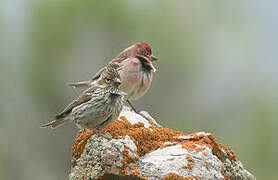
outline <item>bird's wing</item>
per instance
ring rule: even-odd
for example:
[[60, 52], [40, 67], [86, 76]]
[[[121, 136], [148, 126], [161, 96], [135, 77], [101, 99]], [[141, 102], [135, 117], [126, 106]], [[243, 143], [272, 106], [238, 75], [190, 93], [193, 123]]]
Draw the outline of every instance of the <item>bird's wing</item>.
[[104, 71], [108, 68], [112, 68], [118, 70], [123, 66], [118, 62], [114, 62], [113, 59], [107, 66], [99, 70], [91, 79], [91, 81], [93, 81], [99, 79], [99, 78]]
[[121, 54], [117, 56], [111, 60], [109, 64], [114, 63], [121, 63], [124, 59], [128, 59], [127, 58], [126, 54]]
[[102, 72], [105, 71], [105, 68], [101, 68], [91, 79], [91, 81], [97, 80], [101, 75]]
[[104, 68], [100, 69], [89, 81], [85, 81], [70, 83], [67, 85], [71, 86], [76, 87], [74, 88], [83, 87], [90, 86], [91, 82], [92, 82], [98, 79], [103, 71], [106, 69]]
[[[79, 87], [89, 86], [90, 82], [96, 81], [101, 76], [102, 72], [106, 70], [106, 67], [104, 67], [100, 69], [89, 81], [85, 81], [73, 83], [69, 83], [68, 85], [70, 86]], [[113, 59], [109, 62], [107, 66], [112, 66], [114, 68], [119, 68], [121, 67], [120, 63], [126, 58], [120, 56], [118, 57], [117, 57]]]
[[112, 112], [112, 108], [108, 108], [107, 105], [100, 105], [96, 103], [95, 106], [93, 115], [90, 119], [91, 124], [92, 122], [92, 127], [98, 126], [105, 122], [105, 121], [111, 117], [113, 113]]
[[[94, 128], [98, 126], [100, 126], [110, 120], [113, 115], [113, 109], [114, 107], [107, 103], [107, 101], [102, 97], [98, 97], [100, 96], [96, 94], [95, 98], [93, 98], [88, 102], [84, 103], [84, 106], [81, 106], [81, 105], [74, 108], [71, 113], [75, 120], [82, 120], [79, 122], [77, 121], [77, 123], [84, 124], [86, 124], [86, 127], [90, 128]], [[88, 116], [89, 114], [89, 118]]]
[[69, 104], [62, 112], [55, 116], [56, 118], [60, 118], [66, 115], [71, 112], [72, 109], [77, 106], [88, 101], [92, 98], [92, 94], [95, 89], [96, 89], [96, 87], [92, 87], [82, 92], [80, 96]]

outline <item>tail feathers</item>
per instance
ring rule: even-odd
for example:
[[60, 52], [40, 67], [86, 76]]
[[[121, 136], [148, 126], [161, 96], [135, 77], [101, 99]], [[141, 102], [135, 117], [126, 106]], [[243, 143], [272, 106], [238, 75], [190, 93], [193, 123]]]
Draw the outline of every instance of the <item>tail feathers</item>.
[[68, 119], [64, 118], [58, 118], [60, 119], [56, 119], [48, 123], [42, 125], [41, 128], [48, 128], [49, 127], [53, 129], [58, 127], [68, 121]]
[[83, 82], [69, 83], [68, 85], [73, 87], [76, 88], [90, 86], [90, 82], [88, 81], [81, 81]]

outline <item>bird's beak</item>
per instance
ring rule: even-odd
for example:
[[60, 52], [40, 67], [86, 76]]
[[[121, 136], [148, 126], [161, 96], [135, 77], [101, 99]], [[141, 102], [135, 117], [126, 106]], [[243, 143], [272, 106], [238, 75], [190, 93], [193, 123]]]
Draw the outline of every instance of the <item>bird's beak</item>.
[[148, 59], [149, 63], [149, 65], [150, 65], [153, 72], [156, 72], [156, 68], [153, 66], [152, 62], [153, 61]]
[[118, 78], [116, 78], [115, 81], [119, 86], [121, 84], [121, 80]]
[[150, 58], [151, 61], [157, 61], [159, 59], [153, 55], [151, 55]]
[[152, 63], [151, 56], [135, 56], [141, 60], [146, 61], [146, 64], [147, 62], [153, 72], [157, 71], [156, 70], [156, 69], [153, 65]]

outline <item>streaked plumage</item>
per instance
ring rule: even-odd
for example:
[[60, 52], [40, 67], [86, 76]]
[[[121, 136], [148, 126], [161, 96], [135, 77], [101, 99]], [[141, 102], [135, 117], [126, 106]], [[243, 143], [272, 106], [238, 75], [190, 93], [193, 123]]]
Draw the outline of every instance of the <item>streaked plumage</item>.
[[120, 77], [115, 67], [109, 66], [100, 74], [100, 78], [98, 80], [98, 85], [93, 86], [86, 90], [75, 100], [71, 103], [60, 113], [56, 116], [55, 120], [44, 125], [41, 127], [48, 127], [55, 128], [61, 125], [66, 122], [74, 122], [80, 128], [86, 128], [91, 129], [96, 128], [100, 128], [106, 125], [116, 119], [119, 115], [122, 109], [124, 101], [124, 97], [126, 93], [119, 89], [120, 81]]

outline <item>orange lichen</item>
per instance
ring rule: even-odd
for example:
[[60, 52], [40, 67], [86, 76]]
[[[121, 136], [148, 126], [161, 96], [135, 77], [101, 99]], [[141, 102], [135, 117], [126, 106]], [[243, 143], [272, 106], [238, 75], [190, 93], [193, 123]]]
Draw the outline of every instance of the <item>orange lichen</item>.
[[203, 146], [202, 148], [198, 148], [197, 147], [196, 152], [200, 152], [205, 150], [205, 148]]
[[192, 169], [193, 167], [192, 163], [189, 162], [187, 165], [188, 170], [189, 169]]
[[194, 163], [195, 161], [188, 153], [186, 156], [188, 162]]
[[223, 170], [221, 170], [221, 174], [223, 175], [225, 180], [229, 180], [229, 177], [225, 174]]
[[[194, 133], [187, 135], [188, 139], [179, 139], [180, 136], [185, 136], [182, 132], [174, 131], [168, 128], [152, 126], [148, 128], [145, 128], [143, 123], [140, 122], [132, 125], [124, 116], [121, 116], [119, 120], [117, 120], [103, 128], [101, 131], [110, 133], [114, 139], [122, 139], [126, 137], [124, 136], [129, 136], [138, 149], [135, 152], [138, 158], [144, 155], [157, 149], [167, 147], [163, 144], [166, 142], [175, 142], [181, 145], [185, 149], [190, 152], [194, 151], [201, 152], [206, 156], [206, 152], [202, 152], [207, 147], [211, 149], [213, 154], [217, 156], [221, 160], [223, 160], [223, 154], [222, 150], [229, 152], [229, 160], [236, 160], [236, 157], [234, 153], [230, 148], [216, 142], [214, 137], [210, 134], [203, 133], [199, 134]], [[74, 157], [72, 163], [72, 167], [76, 166], [76, 161], [81, 155], [84, 149], [88, 139], [94, 132], [91, 130], [84, 130], [80, 131], [72, 146], [72, 156]], [[136, 158], [129, 156], [129, 150], [127, 146], [124, 147], [122, 162], [122, 167], [120, 170], [120, 175], [123, 176], [131, 175], [134, 176], [139, 176], [140, 172], [138, 171], [135, 162]], [[193, 179], [192, 177], [185, 177], [172, 173], [167, 175], [162, 179], [184, 179], [188, 178]], [[181, 167], [191, 169], [193, 166], [194, 160], [191, 156], [187, 155], [188, 164]]]
[[187, 164], [182, 166], [182, 168], [192, 169], [193, 167], [193, 165], [192, 165], [195, 161], [191, 156], [187, 154], [186, 157], [188, 162], [187, 163]]
[[121, 116], [120, 119], [115, 121], [102, 129], [103, 132], [109, 132], [113, 137], [114, 138], [124, 137], [127, 135], [131, 138], [137, 147], [137, 154], [140, 156], [146, 155], [145, 154], [155, 150], [160, 147], [164, 147], [164, 142], [172, 142], [177, 141], [177, 137], [183, 135], [183, 133], [174, 131], [168, 128], [161, 127], [159, 128], [152, 126], [149, 128], [145, 128], [143, 123], [137, 123], [133, 125], [128, 121], [125, 117]]
[[193, 166], [191, 162], [188, 162], [188, 164], [182, 166], [182, 168], [187, 169], [192, 169], [193, 167]]
[[136, 169], [137, 170], [132, 170], [131, 173], [131, 175], [136, 176], [137, 176], [141, 173], [138, 172], [140, 171]]
[[120, 169], [120, 174], [121, 176], [125, 176], [128, 175], [128, 169]]
[[236, 161], [236, 156], [234, 152], [228, 147], [221, 143], [218, 144], [220, 148], [221, 149], [225, 151], [228, 151], [229, 153], [229, 159]]
[[130, 149], [126, 146], [124, 146], [123, 156], [122, 161], [122, 167], [124, 167], [128, 165], [130, 163], [134, 162], [135, 160], [136, 159], [130, 156], [128, 150]]
[[212, 148], [212, 153], [218, 157], [221, 161], [223, 161], [222, 154], [222, 150], [229, 151], [229, 157], [227, 157], [231, 160], [235, 161], [236, 159], [236, 157], [234, 153], [229, 147], [225, 146], [222, 144], [217, 143], [215, 140], [214, 136], [210, 134], [210, 135], [207, 136], [203, 138], [205, 142], [210, 144]]
[[190, 152], [196, 149], [197, 148], [196, 143], [195, 143], [191, 141], [185, 141], [178, 143], [182, 145], [182, 149], [183, 148]]
[[83, 130], [81, 131], [80, 131], [75, 139], [73, 144], [72, 147], [72, 157], [74, 157], [72, 161], [72, 166], [73, 168], [76, 164], [75, 158], [76, 159], [78, 159], [81, 155], [82, 154], [88, 139], [89, 139], [89, 137], [93, 134], [93, 130]]
[[147, 178], [145, 177], [140, 177], [140, 180], [147, 180]]
[[135, 163], [130, 163], [129, 165], [130, 169], [134, 170], [138, 168], [137, 167]]
[[186, 177], [173, 173], [170, 173], [168, 174], [161, 179], [164, 180], [193, 180], [193, 178], [188, 176]]
[[235, 161], [236, 159], [235, 153], [228, 147], [222, 144], [216, 142], [214, 137], [212, 134], [206, 135], [204, 134], [198, 135], [195, 133], [194, 133], [187, 135], [193, 137], [189, 140], [186, 140], [180, 143], [181, 144], [184, 146], [182, 147], [188, 150], [188, 151], [192, 151], [196, 149], [197, 153], [199, 148], [197, 148], [196, 144], [198, 144], [202, 146], [204, 145], [212, 149], [212, 153], [218, 157], [221, 161], [223, 160], [222, 155], [222, 150], [228, 151], [229, 153], [229, 159]]
[[120, 170], [120, 175], [128, 175], [129, 172], [127, 167], [129, 166], [129, 167], [132, 171], [131, 170], [131, 175], [135, 176], [139, 175], [139, 171], [135, 168], [137, 168], [135, 163], [133, 163], [135, 160], [136, 159], [131, 156], [130, 156], [128, 151], [129, 149], [129, 147], [125, 146], [124, 147], [122, 162], [122, 166]]
[[[190, 136], [191, 138], [187, 140], [179, 140], [178, 137], [185, 135], [181, 132], [174, 131], [168, 128], [151, 126], [150, 128], [145, 128], [143, 123], [137, 123], [133, 125], [123, 116], [121, 116], [120, 119], [115, 121], [102, 129], [103, 132], [108, 132], [116, 139], [123, 138], [127, 135], [131, 138], [137, 147], [137, 155], [142, 156], [156, 149], [165, 147], [163, 142], [177, 142], [182, 145], [182, 147], [186, 149], [190, 152], [194, 150], [198, 152], [202, 151], [206, 148], [203, 147], [201, 148], [196, 145], [206, 146], [212, 149], [213, 154], [217, 156], [220, 160], [222, 158], [221, 154], [221, 150], [229, 151], [230, 156], [228, 157], [232, 160], [236, 160], [236, 156], [231, 149], [221, 144], [217, 143], [212, 135], [207, 135], [203, 134], [197, 135], [196, 133], [192, 133], [186, 136]], [[79, 133], [73, 145], [72, 150], [72, 154], [76, 159], [79, 158], [83, 150], [88, 139], [93, 132], [92, 130], [84, 130]]]

